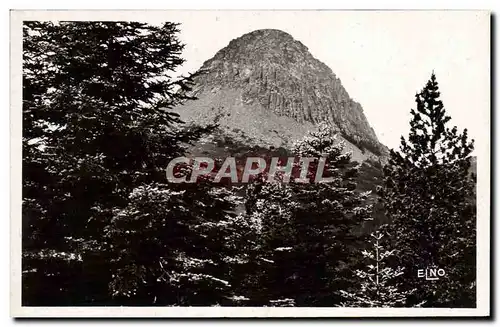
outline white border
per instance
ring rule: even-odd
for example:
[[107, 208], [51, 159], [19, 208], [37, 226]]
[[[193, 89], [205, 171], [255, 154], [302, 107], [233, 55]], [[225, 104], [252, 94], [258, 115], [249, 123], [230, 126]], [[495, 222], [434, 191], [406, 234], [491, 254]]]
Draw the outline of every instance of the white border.
[[241, 318], [262, 317], [335, 317], [435, 317], [460, 316], [464, 317], [471, 316], [486, 316], [487, 313], [479, 309], [454, 309], [432, 308], [325, 308], [313, 307], [309, 308], [299, 307], [288, 308], [260, 307], [22, 307], [13, 312], [13, 316], [34, 317], [121, 317], [136, 318], [141, 317], [182, 318], [221, 317]]
[[[409, 317], [468, 316], [488, 316], [490, 312], [490, 146], [490, 126], [485, 126], [482, 137], [477, 139], [476, 150], [478, 155], [477, 170], [478, 174], [477, 183], [478, 190], [477, 215], [478, 219], [477, 238], [477, 309], [407, 308], [269, 308], [195, 307], [21, 307], [21, 175], [22, 97], [22, 20], [136, 20], [140, 17], [145, 20], [145, 15], [162, 14], [154, 11], [108, 11], [96, 10], [88, 11], [11, 11], [10, 33], [11, 41], [11, 68], [10, 72], [11, 90], [10, 122], [11, 168], [11, 196], [10, 200], [11, 210], [11, 316], [18, 317]], [[487, 108], [489, 116], [490, 108]], [[483, 14], [489, 15], [488, 11]]]

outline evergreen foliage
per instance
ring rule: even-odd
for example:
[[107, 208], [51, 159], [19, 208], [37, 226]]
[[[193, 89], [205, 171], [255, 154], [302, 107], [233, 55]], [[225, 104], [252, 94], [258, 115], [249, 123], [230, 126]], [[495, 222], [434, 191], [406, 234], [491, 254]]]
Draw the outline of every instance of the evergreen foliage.
[[127, 207], [116, 212], [107, 230], [107, 236], [113, 243], [112, 260], [114, 274], [110, 287], [113, 296], [120, 299], [119, 303], [129, 303], [135, 305], [180, 305], [184, 306], [203, 305], [232, 305], [233, 298], [240, 294], [235, 294], [232, 283], [233, 271], [248, 260], [242, 250], [248, 240], [242, 232], [247, 220], [235, 213], [235, 206], [240, 200], [229, 189], [200, 184], [179, 184], [176, 188], [171, 185], [150, 185], [138, 187], [130, 195], [131, 201]]
[[25, 22], [23, 31], [23, 303], [29, 305], [49, 305], [95, 303], [106, 304], [113, 303], [109, 296], [108, 285], [111, 280], [112, 245], [106, 237], [105, 228], [117, 214], [130, 207], [130, 202], [138, 198], [128, 196], [165, 180], [164, 170], [170, 160], [184, 153], [184, 144], [196, 139], [205, 131], [200, 129], [185, 130], [180, 127], [181, 120], [168, 109], [190, 98], [185, 93], [191, 88], [191, 78], [170, 78], [169, 73], [184, 62], [180, 56], [183, 46], [177, 38], [178, 29], [176, 24], [166, 23], [160, 27], [131, 22]]
[[[247, 197], [247, 211], [250, 216], [261, 222], [262, 228], [260, 254], [261, 277], [259, 281], [263, 296], [269, 301], [293, 303], [298, 306], [332, 306], [340, 300], [332, 291], [350, 285], [349, 267], [353, 266], [352, 257], [353, 249], [357, 246], [358, 236], [354, 231], [366, 220], [371, 219], [371, 206], [366, 204], [368, 193], [357, 193], [355, 181], [357, 167], [350, 166], [350, 153], [342, 153], [343, 144], [337, 141], [333, 131], [327, 124], [321, 124], [318, 129], [297, 142], [294, 147], [294, 154], [300, 157], [325, 158], [327, 163], [324, 174], [333, 179], [326, 183], [299, 183], [295, 177], [289, 184], [256, 181], [249, 190]], [[308, 179], [313, 179], [320, 160], [316, 159], [311, 165], [308, 175]]]
[[[292, 154], [300, 158], [314, 158], [305, 176], [292, 175], [290, 183], [282, 183], [283, 173], [271, 183], [264, 172], [242, 191], [234, 186], [213, 185], [204, 175], [195, 183], [167, 184], [165, 169], [172, 158], [189, 155], [187, 146], [215, 127], [186, 127], [170, 109], [194, 98], [189, 96], [193, 83], [192, 77], [170, 77], [182, 63], [178, 24], [168, 23], [158, 26], [132, 22], [25, 22], [23, 28], [23, 169], [22, 246], [23, 305], [104, 305], [215, 306], [219, 305], [288, 306], [352, 306], [375, 307], [417, 306], [474, 307], [476, 256], [475, 176], [470, 173], [472, 145], [465, 129], [461, 134], [456, 127], [450, 128], [434, 74], [416, 98], [408, 139], [402, 138], [399, 152], [392, 149], [379, 192], [378, 212], [383, 205], [389, 223], [370, 236], [373, 250], [362, 250], [366, 220], [373, 220], [373, 197], [368, 190], [379, 168], [367, 165], [364, 185], [357, 185], [359, 167], [344, 150], [333, 129], [326, 122], [293, 145]], [[446, 269], [446, 276], [435, 282], [418, 279], [417, 270], [434, 267]], [[313, 182], [324, 159], [324, 176], [329, 182]], [[175, 174], [191, 174], [193, 164], [188, 164]], [[303, 168], [296, 162], [294, 171]]]
[[[391, 151], [389, 163], [384, 167], [385, 181], [380, 193], [388, 215], [391, 220], [390, 228], [394, 237], [394, 248], [398, 250], [399, 263], [406, 269], [406, 285], [410, 289], [418, 287], [411, 305], [427, 299], [427, 306], [466, 307], [475, 306], [475, 273], [476, 265], [475, 252], [476, 236], [475, 177], [470, 173], [471, 157], [473, 142], [469, 142], [467, 130], [459, 133], [457, 127], [448, 127], [449, 120], [441, 100], [436, 76], [432, 74], [424, 89], [416, 95], [417, 110], [411, 110], [412, 117], [408, 140], [402, 137], [399, 151]], [[417, 278], [417, 270], [427, 268], [441, 268], [446, 270], [446, 277], [434, 282], [427, 282]]]
[[363, 250], [361, 253], [366, 262], [366, 269], [356, 269], [355, 274], [359, 280], [359, 284], [356, 291], [352, 292], [341, 290], [340, 293], [345, 299], [341, 306], [354, 307], [398, 307], [405, 306], [407, 298], [416, 290], [400, 291], [402, 280], [401, 278], [405, 269], [401, 267], [391, 268], [391, 260], [396, 250], [384, 250], [383, 241], [384, 234], [380, 230], [370, 234], [371, 240], [372, 250]]

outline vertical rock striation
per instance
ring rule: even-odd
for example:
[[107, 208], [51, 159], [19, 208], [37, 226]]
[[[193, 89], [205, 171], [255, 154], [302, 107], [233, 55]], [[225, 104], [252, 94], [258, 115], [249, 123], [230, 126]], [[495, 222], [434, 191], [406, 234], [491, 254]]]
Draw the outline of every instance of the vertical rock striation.
[[[229, 117], [232, 113], [237, 115], [236, 119], [222, 121], [223, 125], [231, 123], [246, 132], [250, 132], [237, 118], [244, 119], [250, 127], [253, 113], [244, 111], [259, 111], [260, 117], [267, 112], [270, 116], [269, 120], [261, 117], [258, 125], [266, 125], [267, 120], [272, 121], [272, 126], [258, 126], [250, 129], [252, 134], [259, 130], [263, 133], [271, 131], [282, 135], [286, 142], [286, 135], [295, 136], [303, 131], [291, 131], [299, 126], [310, 126], [323, 121], [329, 122], [345, 139], [363, 151], [367, 150], [377, 156], [383, 155], [388, 151], [378, 140], [367, 120], [359, 103], [353, 101], [331, 69], [311, 55], [308, 48], [288, 34], [279, 30], [266, 29], [251, 32], [231, 41], [228, 46], [218, 51], [213, 58], [205, 62], [195, 80], [196, 84], [194, 94], [199, 98], [197, 107], [214, 108], [222, 112], [222, 116]], [[229, 102], [228, 94], [239, 99]], [[182, 111], [189, 112], [189, 104]], [[193, 115], [188, 115], [192, 121]], [[194, 116], [201, 117], [199, 113]]]

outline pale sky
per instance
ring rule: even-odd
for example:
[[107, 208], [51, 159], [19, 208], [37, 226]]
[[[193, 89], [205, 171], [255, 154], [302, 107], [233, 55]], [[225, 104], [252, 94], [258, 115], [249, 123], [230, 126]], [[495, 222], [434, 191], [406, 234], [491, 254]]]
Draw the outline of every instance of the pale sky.
[[[50, 17], [54, 19], [79, 20], [119, 20], [140, 21], [156, 24], [169, 21], [181, 23], [180, 39], [186, 44], [183, 56], [187, 61], [178, 73], [194, 72], [207, 60], [214, 56], [217, 51], [228, 45], [231, 40], [251, 31], [268, 28], [279, 29], [288, 33], [308, 47], [313, 56], [328, 65], [341, 81], [351, 97], [362, 105], [365, 115], [382, 143], [390, 147], [398, 147], [400, 136], [409, 134], [410, 109], [415, 107], [414, 95], [424, 87], [433, 70], [436, 74], [445, 108], [452, 119], [450, 123], [458, 126], [460, 131], [467, 127], [470, 136], [476, 140], [476, 152], [489, 153], [490, 117], [490, 19], [488, 11], [255, 11], [192, 11], [173, 10], [168, 11], [67, 11], [51, 12]], [[24, 19], [40, 19], [41, 12], [26, 12]]]
[[390, 147], [398, 147], [401, 134], [407, 136], [409, 131], [410, 109], [415, 107], [414, 97], [425, 85], [433, 70], [436, 74], [445, 108], [452, 119], [450, 123], [458, 126], [460, 131], [467, 127], [470, 136], [476, 140], [476, 153], [488, 153], [490, 129], [490, 17], [488, 11], [267, 11], [166, 10], [160, 11], [85, 11], [23, 12], [24, 20], [35, 20], [49, 17], [54, 20], [112, 20], [139, 21], [157, 24], [168, 21], [181, 23], [179, 37], [187, 45], [182, 55], [187, 61], [178, 73], [194, 72], [207, 60], [213, 57], [217, 51], [228, 45], [231, 40], [251, 31], [268, 28], [283, 30], [304, 44], [314, 57], [325, 63], [336, 74], [351, 97], [362, 105], [365, 114], [380, 141]]
[[180, 72], [194, 72], [220, 49], [228, 45], [230, 40], [257, 29], [271, 28], [285, 31], [308, 47], [313, 56], [328, 65], [341, 81], [351, 97], [362, 105], [366, 116], [381, 142], [390, 147], [398, 147], [400, 135], [407, 135], [409, 130], [410, 109], [415, 107], [414, 96], [425, 84], [434, 70], [436, 74], [445, 107], [452, 118], [451, 123], [458, 126], [460, 130], [466, 128], [477, 143], [486, 136], [483, 130], [489, 126], [490, 97], [489, 46], [489, 16], [487, 12], [456, 11], [409, 11], [405, 12], [385, 11], [227, 11], [171, 11], [158, 13], [147, 18], [148, 22], [174, 21], [182, 24], [180, 38], [186, 45], [183, 56], [187, 60]]

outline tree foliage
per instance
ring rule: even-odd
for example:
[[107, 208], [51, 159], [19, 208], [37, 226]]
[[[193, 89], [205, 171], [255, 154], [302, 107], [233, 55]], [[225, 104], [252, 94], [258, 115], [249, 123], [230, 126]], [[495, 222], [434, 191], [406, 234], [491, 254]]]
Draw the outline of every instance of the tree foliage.
[[[191, 84], [191, 78], [170, 78], [169, 73], [184, 62], [180, 56], [183, 46], [177, 38], [178, 29], [176, 24], [166, 23], [160, 27], [131, 22], [25, 22], [23, 29], [23, 262], [24, 289], [23, 300], [27, 304], [94, 303], [107, 303], [109, 296], [107, 286], [112, 276], [108, 265], [111, 245], [105, 237], [105, 228], [117, 213], [126, 209], [132, 199], [128, 196], [137, 188], [164, 180], [164, 170], [170, 159], [184, 153], [184, 144], [198, 137], [202, 130], [181, 130], [179, 117], [168, 109], [190, 98], [186, 94]], [[41, 256], [40, 253], [54, 253], [60, 255]]]
[[[469, 142], [467, 132], [459, 133], [456, 127], [450, 129], [434, 75], [417, 97], [408, 140], [402, 138], [400, 151], [391, 151], [389, 163], [384, 167], [385, 179], [379, 194], [391, 223], [387, 226], [393, 251], [382, 251], [381, 234], [373, 234], [375, 250], [362, 252], [365, 259], [374, 261], [365, 271], [358, 256], [364, 222], [373, 216], [368, 192], [357, 191], [358, 168], [328, 125], [323, 124], [293, 145], [292, 153], [298, 158], [314, 158], [305, 176], [292, 176], [290, 183], [268, 182], [265, 173], [250, 184], [243, 199], [236, 187], [210, 184], [207, 176], [201, 176], [197, 183], [167, 184], [165, 169], [172, 158], [189, 155], [186, 146], [214, 128], [186, 127], [171, 109], [191, 99], [192, 77], [170, 77], [183, 62], [177, 24], [167, 23], [159, 26], [130, 22], [25, 22], [23, 28], [23, 188], [22, 229], [23, 253], [23, 305], [204, 305], [324, 306], [346, 305], [367, 306], [415, 305], [425, 300], [429, 306], [473, 306], [475, 302], [475, 221], [474, 178], [469, 171], [473, 142]], [[446, 278], [434, 283], [421, 283], [416, 270], [436, 266], [446, 270]], [[326, 162], [323, 175], [329, 182], [313, 182], [322, 162]], [[189, 174], [194, 168], [189, 163], [179, 173]], [[397, 283], [404, 268], [405, 284]], [[352, 278], [355, 270], [360, 281]]]
[[[372, 244], [372, 250], [363, 250], [361, 253], [366, 262], [365, 269], [356, 269], [355, 274], [359, 281], [354, 292], [342, 290], [340, 292], [345, 299], [341, 306], [352, 307], [397, 307], [406, 306], [407, 298], [416, 290], [401, 291], [402, 277], [405, 269], [399, 266], [395, 268], [391, 267], [391, 258], [394, 256], [395, 250], [385, 250], [383, 244], [384, 233], [379, 231], [370, 234], [371, 240], [368, 242]], [[385, 228], [381, 226], [381, 231]]]
[[260, 269], [260, 286], [268, 304], [273, 301], [301, 306], [331, 306], [339, 300], [332, 291], [351, 282], [347, 267], [352, 267], [352, 252], [358, 240], [355, 230], [366, 220], [370, 219], [371, 206], [366, 204], [367, 193], [361, 194], [355, 190], [355, 178], [358, 170], [350, 164], [350, 153], [342, 153], [343, 144], [337, 140], [332, 130], [325, 124], [321, 124], [318, 131], [314, 131], [294, 145], [294, 154], [301, 157], [315, 157], [315, 161], [311, 162], [307, 177], [313, 180], [321, 157], [325, 158], [328, 164], [323, 175], [330, 177], [332, 181], [325, 183], [302, 183], [293, 178], [289, 184], [258, 181], [251, 186], [247, 199], [247, 210], [250, 216], [261, 222]]
[[229, 189], [200, 184], [182, 184], [175, 187], [168, 185], [147, 185], [134, 189], [130, 196], [131, 201], [128, 206], [116, 212], [107, 230], [107, 235], [113, 242], [112, 259], [114, 275], [110, 287], [113, 296], [120, 299], [120, 303], [129, 303], [135, 305], [230, 305], [236, 295], [232, 283], [233, 271], [246, 262], [247, 258], [242, 250], [247, 242], [244, 232], [246, 220], [235, 212], [235, 207], [241, 200], [232, 193]]
[[[410, 134], [407, 140], [402, 137], [399, 151], [391, 151], [389, 163], [384, 167], [385, 179], [381, 194], [387, 213], [391, 220], [391, 228], [401, 265], [406, 268], [407, 287], [412, 288], [419, 286], [412, 303], [427, 300], [428, 306], [475, 306], [475, 244], [476, 238], [475, 193], [475, 176], [471, 175], [470, 170], [473, 141], [469, 143], [467, 130], [459, 133], [457, 127], [447, 127], [450, 120], [444, 108], [435, 75], [433, 74], [424, 89], [416, 95], [417, 110], [411, 110]], [[417, 270], [434, 267], [445, 269], [447, 273], [445, 279], [435, 282], [426, 282], [417, 278]]]

